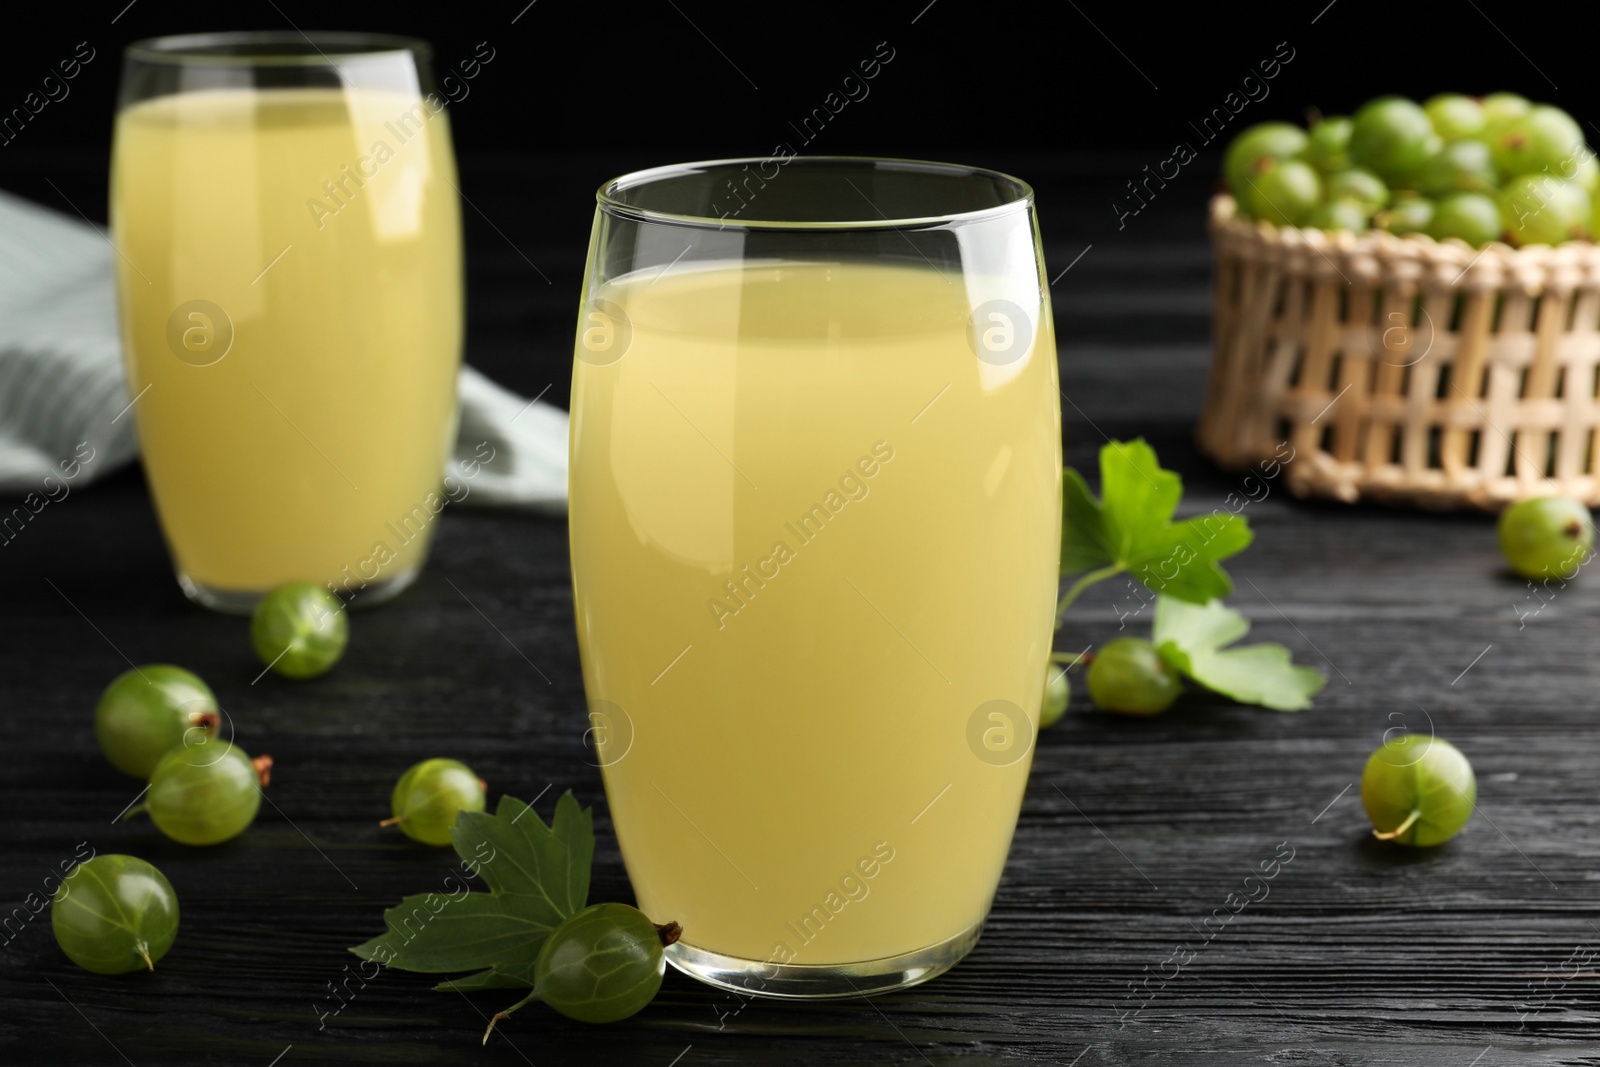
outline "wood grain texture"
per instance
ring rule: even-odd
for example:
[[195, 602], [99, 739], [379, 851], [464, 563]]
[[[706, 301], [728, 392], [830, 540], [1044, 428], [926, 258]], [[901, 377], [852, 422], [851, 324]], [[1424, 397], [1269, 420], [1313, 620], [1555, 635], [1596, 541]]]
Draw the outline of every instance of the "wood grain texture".
[[[656, 1003], [623, 1025], [590, 1028], [530, 1009], [480, 1049], [484, 1019], [507, 998], [431, 993], [428, 977], [385, 972], [331, 1016], [328, 990], [388, 904], [445, 876], [450, 858], [377, 829], [394, 776], [414, 759], [448, 752], [515, 796], [572, 788], [598, 815], [594, 899], [630, 899], [597, 774], [583, 761], [581, 693], [563, 523], [511, 513], [451, 509], [424, 578], [393, 605], [357, 616], [348, 657], [329, 677], [301, 685], [258, 674], [241, 622], [194, 610], [177, 594], [141, 476], [131, 471], [49, 507], [0, 556], [0, 811], [0, 905], [9, 913], [80, 843], [144, 856], [167, 872], [183, 902], [181, 941], [155, 974], [102, 979], [73, 968], [54, 946], [45, 910], [0, 947], [0, 1061], [9, 1064], [615, 1064], [693, 1067], [740, 1064], [1405, 1064], [1600, 1063], [1598, 979], [1570, 976], [1572, 954], [1600, 947], [1595, 669], [1600, 593], [1586, 574], [1525, 620], [1538, 601], [1499, 565], [1491, 520], [1293, 501], [1278, 478], [1245, 509], [1258, 540], [1231, 568], [1256, 637], [1281, 641], [1331, 678], [1313, 710], [1296, 716], [1249, 710], [1193, 695], [1153, 722], [1094, 714], [1078, 685], [1069, 719], [1041, 739], [1006, 875], [982, 944], [952, 974], [902, 994], [831, 1004], [745, 1003], [671, 973]], [[1095, 247], [1053, 286], [1061, 345], [1069, 462], [1092, 471], [1101, 435], [1145, 435], [1188, 484], [1187, 514], [1260, 489], [1199, 459], [1189, 440], [1204, 388], [1209, 314], [1200, 175], [1119, 233], [1103, 203], [1121, 181], [1114, 161], [1004, 160], [1038, 184], [1052, 277], [1090, 242]], [[113, 824], [138, 789], [101, 760], [89, 729], [98, 690], [129, 663], [164, 660], [198, 669], [235, 717], [240, 744], [277, 758], [270, 805], [244, 837], [212, 850], [185, 850], [138, 823]], [[590, 191], [607, 172], [646, 161], [588, 161], [567, 179], [523, 180], [527, 160], [467, 160], [468, 193], [507, 239], [469, 212], [470, 359], [530, 395], [547, 385], [563, 403]], [[1404, 853], [1372, 843], [1352, 784], [1386, 728], [1401, 722], [1448, 737], [1474, 760], [1481, 808], [1459, 840], [1425, 854]], [[1138, 600], [1113, 581], [1082, 599], [1058, 644], [1073, 650], [1108, 639]], [[1208, 941], [1203, 925], [1285, 841], [1294, 859]], [[1148, 625], [1149, 611], [1123, 620], [1133, 633]]]

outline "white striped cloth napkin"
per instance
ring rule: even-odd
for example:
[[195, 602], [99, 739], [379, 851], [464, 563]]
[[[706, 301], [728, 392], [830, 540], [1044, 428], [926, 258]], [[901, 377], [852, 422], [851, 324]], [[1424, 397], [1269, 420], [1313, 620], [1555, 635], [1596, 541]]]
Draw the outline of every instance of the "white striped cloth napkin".
[[[96, 228], [0, 191], [0, 494], [44, 491], [43, 478], [59, 474], [59, 465], [74, 456], [83, 441], [93, 448], [94, 462], [83, 464], [74, 479], [75, 488], [109, 473], [137, 456], [138, 445], [121, 358], [112, 266], [113, 248]], [[486, 439], [495, 450], [495, 463], [477, 469], [464, 501], [564, 513], [566, 504], [568, 414], [550, 403], [527, 401], [464, 365], [459, 379], [460, 423], [456, 455], [448, 473], [466, 477], [459, 468]]]

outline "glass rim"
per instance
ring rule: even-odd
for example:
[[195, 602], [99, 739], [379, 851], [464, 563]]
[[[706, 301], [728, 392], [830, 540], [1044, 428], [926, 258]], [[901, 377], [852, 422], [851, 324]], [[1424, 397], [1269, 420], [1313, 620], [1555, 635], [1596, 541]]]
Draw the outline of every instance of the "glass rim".
[[[601, 184], [595, 196], [601, 211], [626, 220], [722, 230], [727, 229], [814, 231], [917, 229], [981, 221], [1032, 209], [1036, 195], [1031, 185], [1015, 176], [991, 168], [896, 157], [833, 155], [792, 155], [781, 160], [776, 156], [736, 157], [666, 165], [629, 172]], [[1015, 195], [1003, 203], [989, 207], [925, 216], [891, 218], [884, 216], [809, 221], [701, 216], [661, 211], [622, 202], [617, 194], [663, 180], [720, 168], [733, 169], [775, 162], [782, 168], [796, 165], [847, 164], [866, 170], [891, 169], [971, 178], [980, 177], [1011, 185]], [[863, 196], [863, 207], [873, 207]]]
[[[132, 41], [124, 50], [125, 59], [155, 64], [245, 67], [278, 66], [314, 66], [402, 55], [431, 57], [431, 45], [423, 39], [390, 34], [350, 31], [234, 31], [167, 35]], [[282, 50], [243, 54], [222, 50], [245, 45], [282, 46]]]

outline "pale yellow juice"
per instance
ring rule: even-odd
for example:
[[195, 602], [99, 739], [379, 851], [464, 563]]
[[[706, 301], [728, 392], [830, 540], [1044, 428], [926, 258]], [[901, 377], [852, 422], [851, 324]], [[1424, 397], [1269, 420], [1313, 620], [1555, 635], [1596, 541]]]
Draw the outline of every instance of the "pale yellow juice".
[[454, 434], [462, 304], [458, 205], [447, 118], [414, 96], [353, 88], [199, 92], [161, 97], [135, 105], [118, 116], [111, 205], [127, 368], [146, 469], [165, 533], [181, 573], [211, 589], [251, 592], [292, 580], [327, 582], [353, 596], [367, 584], [405, 576], [421, 566], [442, 500], [437, 491]]
[[[1061, 462], [1054, 344], [1047, 312], [1032, 350], [1005, 367], [982, 363], [967, 342], [968, 297], [961, 276], [883, 264], [754, 264], [647, 273], [603, 286], [595, 295], [625, 316], [632, 335], [620, 360], [574, 362], [571, 547], [585, 686], [607, 732], [601, 751], [610, 810], [639, 904], [656, 922], [682, 922], [686, 945], [744, 959], [801, 965], [859, 962], [908, 953], [960, 935], [982, 920], [997, 886], [1027, 776], [1051, 638], [1059, 547]], [[1019, 707], [1021, 736], [1003, 759], [979, 754], [1000, 726], [979, 709], [997, 700]]]

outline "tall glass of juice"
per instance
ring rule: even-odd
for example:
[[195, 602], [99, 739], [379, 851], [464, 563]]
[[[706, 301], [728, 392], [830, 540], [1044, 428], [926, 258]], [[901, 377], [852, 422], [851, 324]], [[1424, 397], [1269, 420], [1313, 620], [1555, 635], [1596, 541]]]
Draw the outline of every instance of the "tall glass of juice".
[[683, 924], [668, 959], [682, 971], [747, 994], [789, 997], [849, 996], [914, 984], [953, 966], [976, 942], [1005, 863], [1029, 768], [1053, 631], [1061, 517], [1061, 448], [1056, 355], [1031, 189], [997, 172], [924, 162], [783, 156], [662, 168], [621, 177], [600, 189], [574, 360], [570, 532], [577, 624], [595, 748], [618, 838], [641, 908], [656, 921]]
[[289, 32], [194, 35], [140, 41], [127, 50], [113, 155], [111, 213], [125, 362], [147, 476], [181, 586], [190, 598], [219, 610], [248, 611], [264, 591], [291, 580], [322, 582], [349, 602], [374, 603], [403, 589], [419, 573], [443, 502], [439, 487], [455, 431], [462, 295], [458, 195], [445, 104], [431, 89], [427, 45], [400, 37]]

